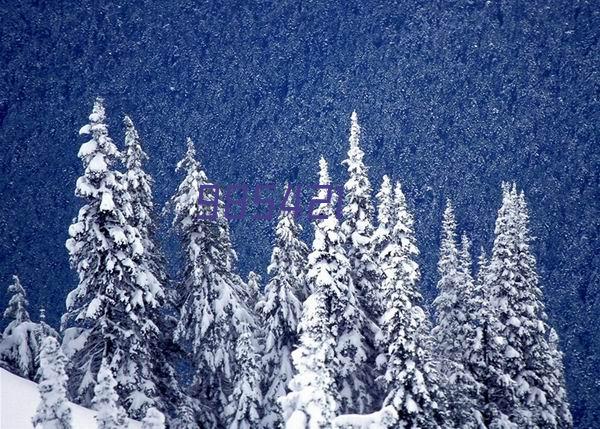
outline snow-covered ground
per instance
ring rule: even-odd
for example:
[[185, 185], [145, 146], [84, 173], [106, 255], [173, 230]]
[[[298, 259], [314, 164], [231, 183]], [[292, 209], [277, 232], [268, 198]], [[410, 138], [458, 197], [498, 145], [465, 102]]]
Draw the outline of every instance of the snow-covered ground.
[[[13, 429], [33, 429], [31, 419], [34, 414], [39, 401], [39, 395], [36, 383], [29, 381], [0, 368], [0, 428]], [[88, 409], [71, 403], [73, 415], [73, 427], [76, 429], [96, 429], [95, 411]], [[127, 429], [137, 429], [141, 427], [140, 423], [135, 421], [128, 421]]]

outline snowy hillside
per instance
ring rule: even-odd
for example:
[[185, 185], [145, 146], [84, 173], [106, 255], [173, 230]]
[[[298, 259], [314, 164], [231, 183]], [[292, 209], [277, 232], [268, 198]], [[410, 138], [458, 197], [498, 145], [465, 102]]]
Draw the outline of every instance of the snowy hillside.
[[[27, 429], [32, 428], [31, 419], [35, 412], [39, 399], [37, 384], [17, 376], [3, 369], [0, 369], [0, 427], [14, 429]], [[96, 429], [95, 412], [86, 408], [71, 403], [73, 414], [74, 427], [78, 429]], [[128, 428], [133, 429], [141, 427], [140, 423], [129, 420]]]

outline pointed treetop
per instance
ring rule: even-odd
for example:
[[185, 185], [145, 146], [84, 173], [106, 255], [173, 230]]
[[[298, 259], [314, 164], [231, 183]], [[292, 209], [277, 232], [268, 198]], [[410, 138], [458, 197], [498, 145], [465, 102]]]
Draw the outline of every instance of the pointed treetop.
[[461, 238], [461, 243], [460, 260], [461, 268], [465, 274], [471, 275], [472, 265], [472, 259], [470, 251], [471, 247], [471, 240], [464, 232]]
[[97, 97], [95, 100], [92, 113], [89, 115], [89, 119], [92, 124], [104, 123], [106, 117], [104, 105], [104, 99], [101, 97]]
[[142, 149], [139, 135], [130, 117], [126, 115], [123, 120], [125, 127], [125, 145], [127, 149], [126, 158], [126, 165], [128, 169], [141, 168], [144, 160], [148, 159], [147, 154]]
[[177, 163], [176, 172], [184, 168], [188, 173], [192, 171], [196, 170], [200, 167], [200, 163], [196, 159], [196, 153], [195, 146], [192, 139], [188, 137], [187, 140], [187, 150], [185, 155], [183, 159]]
[[351, 148], [358, 147], [358, 146], [360, 135], [361, 128], [358, 122], [358, 116], [356, 112], [357, 111], [353, 111], [351, 117], [350, 143]]
[[394, 195], [394, 199], [396, 207], [401, 207], [406, 208], [406, 198], [403, 192], [401, 183], [398, 180], [395, 184]]
[[39, 318], [41, 323], [45, 322], [46, 316], [45, 312], [45, 308], [44, 307], [40, 307], [39, 313]]
[[322, 185], [329, 185], [330, 183], [330, 179], [328, 171], [328, 164], [324, 157], [322, 155], [319, 161], [319, 184]]

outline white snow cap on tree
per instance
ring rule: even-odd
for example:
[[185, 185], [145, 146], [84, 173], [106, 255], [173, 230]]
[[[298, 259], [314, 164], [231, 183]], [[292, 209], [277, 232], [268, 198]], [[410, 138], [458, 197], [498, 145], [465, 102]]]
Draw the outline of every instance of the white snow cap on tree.
[[142, 429], [165, 429], [165, 418], [163, 414], [157, 409], [153, 407], [147, 409], [144, 419], [142, 421]]
[[72, 412], [67, 397], [67, 376], [65, 371], [65, 367], [67, 360], [59, 345], [58, 341], [52, 337], [46, 337], [43, 341], [40, 356], [40, 380], [38, 386], [40, 396], [40, 400], [35, 414], [32, 419], [32, 423], [36, 429], [71, 429], [72, 425]]

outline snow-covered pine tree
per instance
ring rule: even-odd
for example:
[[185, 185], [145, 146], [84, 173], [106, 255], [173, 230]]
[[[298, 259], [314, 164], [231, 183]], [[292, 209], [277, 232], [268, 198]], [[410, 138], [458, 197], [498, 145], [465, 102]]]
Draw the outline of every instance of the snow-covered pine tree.
[[240, 328], [240, 334], [237, 340], [236, 349], [236, 358], [238, 371], [236, 376], [233, 390], [226, 411], [228, 423], [226, 428], [233, 429], [250, 429], [258, 427], [261, 419], [262, 404], [261, 383], [261, 377], [259, 365], [259, 358], [253, 336], [250, 331], [247, 324], [243, 324]]
[[92, 402], [93, 409], [97, 411], [96, 420], [97, 418], [97, 429], [120, 429], [125, 423], [125, 418], [124, 411], [119, 405], [119, 398], [116, 389], [117, 384], [109, 364], [103, 360], [97, 375], [97, 382], [94, 388], [94, 396]]
[[[248, 309], [244, 300], [243, 282], [233, 270], [236, 257], [230, 240], [228, 224], [220, 207], [215, 221], [199, 217], [204, 213], [209, 213], [210, 209], [199, 204], [201, 186], [210, 184], [200, 164], [195, 158], [195, 147], [189, 138], [186, 156], [177, 165], [177, 170], [183, 170], [186, 174], [171, 202], [174, 212], [173, 226], [177, 229], [182, 242], [184, 255], [180, 295], [182, 300], [180, 306], [180, 315], [174, 336], [181, 345], [192, 354], [195, 371], [191, 392], [205, 406], [199, 407], [200, 419], [205, 426], [225, 426], [224, 411], [231, 393], [231, 387], [236, 370], [235, 345], [243, 322], [255, 327], [253, 315]], [[215, 197], [214, 192], [207, 190], [203, 194], [204, 201]]]
[[[300, 340], [299, 346], [292, 354], [294, 368], [296, 373], [289, 385], [291, 391], [281, 401], [286, 428], [330, 428], [336, 412], [340, 407], [336, 400], [338, 396], [341, 402], [350, 402], [356, 389], [352, 384], [361, 380], [351, 378], [351, 367], [347, 365], [350, 354], [342, 354], [350, 338], [354, 338], [359, 346], [354, 352], [359, 352], [362, 341], [360, 330], [355, 324], [362, 316], [356, 307], [356, 301], [351, 289], [352, 282], [348, 272], [349, 266], [342, 244], [339, 225], [331, 206], [321, 205], [315, 209], [314, 215], [324, 218], [314, 221], [315, 234], [311, 252], [308, 256], [306, 278], [312, 292], [303, 305], [302, 317], [299, 324]], [[320, 160], [319, 185], [330, 185], [327, 163], [322, 157]], [[318, 191], [318, 199], [325, 200], [328, 192], [325, 188]], [[344, 309], [348, 309], [347, 318], [343, 317]], [[365, 354], [356, 356], [364, 361]], [[353, 327], [352, 333], [347, 327]]]
[[[266, 428], [276, 428], [282, 425], [282, 411], [277, 400], [286, 394], [286, 388], [293, 376], [292, 352], [298, 342], [298, 325], [302, 312], [302, 302], [306, 294], [305, 265], [309, 247], [300, 239], [303, 227], [294, 221], [293, 213], [284, 211], [279, 216], [275, 232], [275, 241], [268, 272], [270, 279], [265, 288], [264, 296], [255, 308], [264, 330], [264, 348], [262, 358], [264, 399], [263, 404], [264, 414], [262, 426]], [[294, 200], [291, 190], [287, 202]]]
[[141, 140], [130, 116], [124, 116], [125, 134], [125, 151], [124, 158], [126, 169], [125, 177], [131, 199], [131, 205], [133, 214], [131, 224], [138, 229], [144, 250], [144, 255], [150, 270], [163, 286], [167, 280], [165, 268], [165, 258], [156, 242], [156, 224], [152, 188], [155, 180], [144, 170], [144, 162], [149, 159], [141, 145]]
[[477, 339], [478, 333], [476, 323], [471, 312], [478, 309], [472, 308], [474, 287], [471, 271], [470, 243], [467, 237], [463, 236], [461, 252], [457, 247], [456, 238], [456, 222], [451, 202], [448, 200], [443, 216], [442, 233], [438, 271], [440, 278], [437, 284], [439, 293], [434, 302], [437, 323], [432, 332], [435, 342], [436, 355], [440, 362], [440, 371], [447, 383], [447, 392], [448, 406], [453, 427], [470, 428], [477, 428], [481, 419], [479, 411], [478, 389], [467, 358]]
[[40, 397], [40, 401], [37, 407], [36, 412], [32, 419], [33, 426], [40, 429], [71, 429], [72, 425], [72, 412], [67, 399], [67, 377], [65, 369], [67, 360], [59, 345], [58, 341], [53, 336], [48, 336], [43, 339], [40, 355], [40, 380], [38, 386]]
[[145, 416], [142, 421], [142, 429], [165, 429], [165, 416], [157, 409], [153, 407], [147, 409]]
[[432, 341], [430, 333], [430, 325], [427, 315], [421, 306], [422, 297], [417, 288], [417, 283], [420, 278], [419, 268], [415, 261], [418, 251], [414, 237], [412, 217], [408, 211], [404, 195], [398, 183], [394, 193], [394, 222], [389, 242], [380, 255], [380, 262], [385, 276], [382, 286], [383, 298], [387, 308], [381, 319], [381, 332], [378, 338], [379, 345], [385, 351], [378, 359], [378, 363], [387, 367], [384, 378], [387, 394], [383, 406], [392, 406], [396, 409], [399, 420], [395, 427], [418, 428], [437, 428], [446, 425], [445, 399], [435, 362], [432, 357]]
[[145, 171], [144, 164], [149, 158], [142, 147], [141, 139], [130, 117], [125, 115], [124, 119], [125, 133], [125, 153], [123, 154], [126, 171], [124, 176], [131, 199], [132, 214], [131, 225], [138, 229], [141, 243], [144, 249], [142, 265], [146, 266], [158, 281], [164, 293], [155, 297], [159, 305], [147, 308], [147, 316], [157, 328], [155, 341], [149, 342], [153, 377], [156, 385], [159, 400], [155, 404], [170, 416], [176, 415], [184, 407], [183, 403], [188, 401], [178, 384], [172, 362], [178, 359], [179, 349], [174, 343], [171, 335], [165, 334], [173, 331], [177, 320], [175, 307], [177, 300], [177, 290], [167, 287], [169, 281], [165, 267], [165, 258], [157, 243], [156, 234], [157, 228], [152, 189], [154, 182], [150, 174]]
[[91, 404], [101, 363], [104, 358], [115, 372], [118, 392], [129, 415], [138, 418], [143, 416], [146, 408], [155, 404], [157, 392], [152, 367], [151, 345], [157, 341], [158, 330], [149, 314], [159, 304], [164, 294], [159, 282], [148, 265], [143, 242], [134, 220], [132, 201], [124, 175], [114, 170], [114, 165], [121, 155], [109, 136], [105, 120], [105, 111], [102, 99], [97, 98], [88, 124], [81, 128], [80, 135], [91, 135], [91, 139], [81, 145], [78, 155], [84, 166], [84, 174], [77, 180], [76, 195], [86, 201], [70, 228], [66, 246], [69, 251], [71, 264], [79, 276], [79, 285], [67, 296], [67, 310], [62, 319], [64, 334], [63, 347], [71, 361], [69, 382], [72, 398], [85, 405]]
[[8, 292], [12, 294], [7, 307], [4, 313], [4, 318], [10, 320], [4, 332], [6, 334], [10, 334], [15, 327], [22, 323], [31, 321], [27, 308], [29, 304], [27, 299], [27, 295], [25, 290], [21, 284], [19, 277], [17, 275], [13, 275], [13, 283], [8, 288]]
[[39, 333], [40, 329], [40, 325], [31, 321], [27, 308], [28, 306], [27, 294], [20, 281], [17, 275], [13, 275], [13, 282], [8, 288], [8, 292], [12, 294], [9, 304], [4, 313], [4, 318], [10, 320], [3, 333], [0, 343], [0, 365], [21, 376], [29, 379], [33, 381], [38, 369], [38, 357], [41, 345]]
[[[355, 364], [356, 377], [361, 380], [373, 380], [376, 375], [374, 371], [377, 353], [376, 346], [373, 341], [379, 330], [377, 323], [383, 311], [381, 297], [379, 293], [382, 276], [374, 252], [374, 228], [372, 221], [374, 210], [371, 201], [371, 187], [368, 176], [368, 170], [363, 161], [364, 153], [359, 146], [360, 130], [357, 114], [353, 112], [351, 116], [351, 125], [349, 143], [348, 158], [342, 162], [347, 168], [349, 177], [344, 186], [344, 194], [343, 220], [341, 229], [350, 266], [350, 272], [358, 300], [358, 306], [365, 315], [368, 322], [363, 324], [364, 351], [366, 355], [366, 360]], [[380, 398], [375, 386], [370, 386], [366, 391], [356, 392], [350, 403], [341, 403], [341, 408], [346, 412], [362, 413], [372, 411], [374, 403]]]
[[492, 257], [485, 276], [485, 287], [489, 297], [490, 312], [495, 315], [498, 334], [503, 340], [499, 346], [488, 350], [488, 363], [493, 362], [499, 366], [499, 374], [487, 385], [489, 398], [500, 415], [488, 415], [489, 425], [493, 427], [558, 427], [557, 408], [567, 409], [567, 404], [558, 407], [550, 398], [555, 398], [558, 392], [551, 389], [559, 383], [555, 376], [551, 349], [548, 339], [549, 329], [546, 319], [535, 259], [531, 251], [527, 209], [523, 195], [518, 195], [515, 184], [503, 187], [503, 203], [498, 213]]

